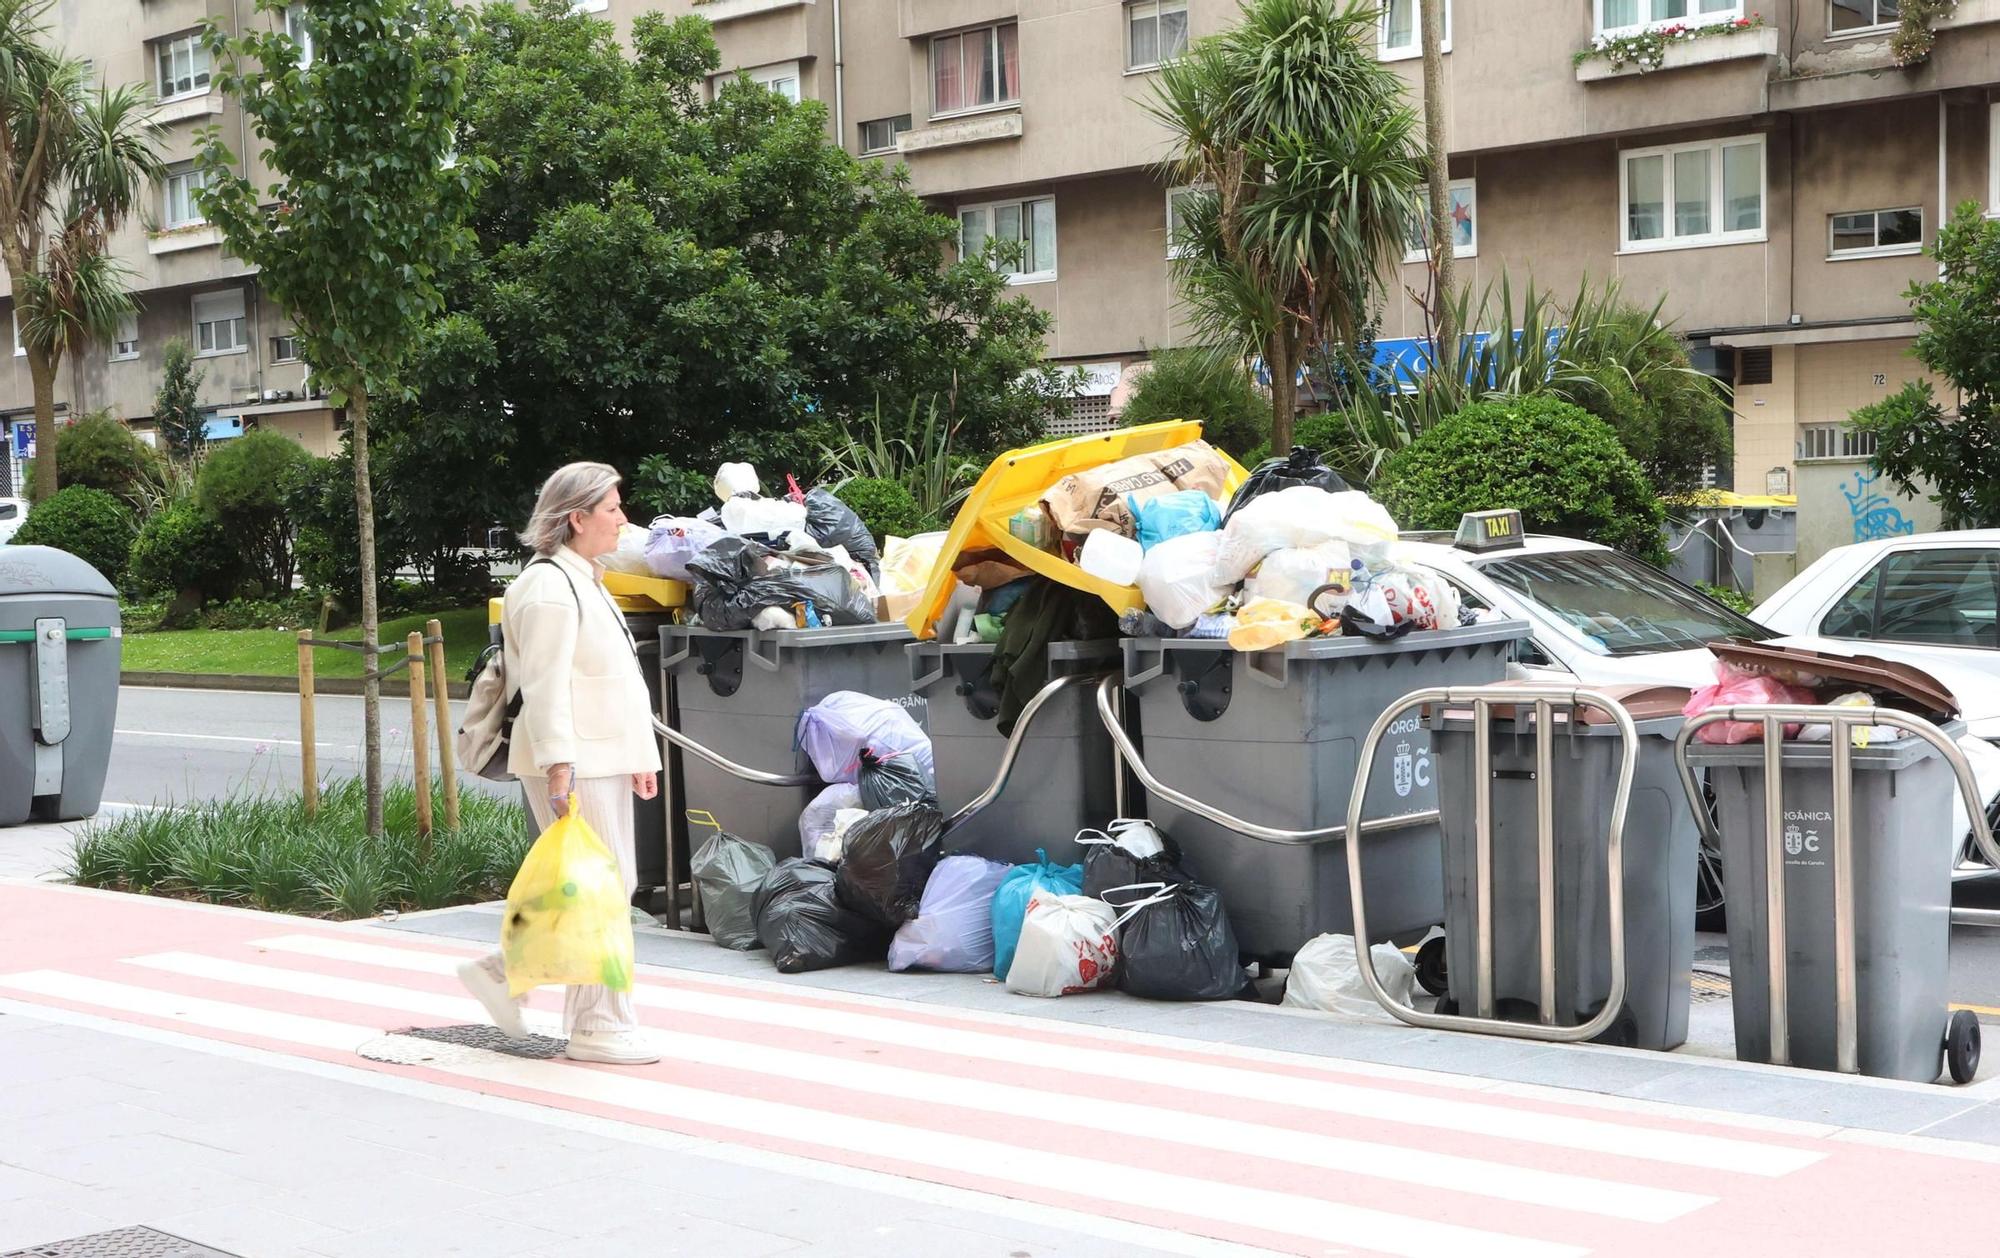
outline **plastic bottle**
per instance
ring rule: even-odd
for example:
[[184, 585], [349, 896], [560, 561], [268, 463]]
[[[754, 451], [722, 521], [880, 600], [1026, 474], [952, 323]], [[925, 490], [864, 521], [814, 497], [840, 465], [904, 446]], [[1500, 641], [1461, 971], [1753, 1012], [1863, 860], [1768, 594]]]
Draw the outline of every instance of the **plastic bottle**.
[[1089, 534], [1078, 556], [1078, 566], [1087, 573], [1116, 585], [1131, 586], [1137, 583], [1144, 554], [1140, 542], [1108, 529], [1097, 529]]

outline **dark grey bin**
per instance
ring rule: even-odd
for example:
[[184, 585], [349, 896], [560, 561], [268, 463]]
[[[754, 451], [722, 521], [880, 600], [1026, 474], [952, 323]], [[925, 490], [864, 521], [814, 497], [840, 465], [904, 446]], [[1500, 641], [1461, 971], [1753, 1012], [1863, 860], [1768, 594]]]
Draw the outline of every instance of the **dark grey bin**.
[[[1622, 843], [1626, 1010], [1599, 1041], [1658, 1050], [1673, 1049], [1686, 1041], [1694, 942], [1694, 886], [1699, 834], [1679, 777], [1672, 744], [1682, 718], [1635, 719], [1639, 742]], [[1552, 759], [1557, 1025], [1581, 1025], [1602, 1010], [1610, 988], [1607, 840], [1624, 741], [1616, 724], [1578, 723], [1557, 706]], [[1494, 719], [1490, 747], [1494, 933], [1493, 991], [1499, 1016], [1535, 1020], [1540, 999], [1540, 917], [1535, 734], [1532, 703], [1523, 703], [1517, 719]], [[1468, 706], [1432, 719], [1444, 847], [1447, 976], [1458, 1013], [1476, 1014], [1475, 951], [1478, 932], [1473, 724]]]
[[[891, 623], [778, 631], [717, 631], [694, 626], [666, 626], [659, 631], [661, 668], [670, 683], [665, 720], [693, 740], [746, 768], [776, 773], [812, 773], [812, 762], [796, 745], [800, 715], [833, 692], [850, 691], [905, 704], [921, 726], [927, 716], [922, 698], [912, 695], [905, 648], [914, 638], [905, 625]], [[707, 810], [730, 833], [771, 847], [780, 858], [800, 855], [798, 817], [820, 787], [774, 787], [749, 783], [676, 748], [670, 756], [676, 841], [686, 848], [686, 810]]]
[[113, 741], [122, 651], [122, 627], [116, 591], [95, 569], [74, 555], [48, 547], [0, 546], [0, 825], [80, 819], [95, 814], [100, 806]]
[[[950, 847], [1017, 864], [1034, 861], [1039, 847], [1060, 864], [1082, 859], [1072, 840], [1080, 829], [1105, 826], [1117, 810], [1111, 740], [1096, 712], [1094, 687], [1077, 683], [1046, 702], [1021, 736], [1022, 746], [1006, 787], [993, 802], [950, 832]], [[1008, 740], [997, 729], [998, 698], [988, 676], [995, 647], [989, 644], [954, 645], [927, 640], [907, 647], [913, 690], [926, 698], [940, 803], [947, 816], [986, 790], [998, 769]], [[1120, 647], [1117, 641], [1057, 642], [1049, 646], [1050, 677], [1116, 670]]]
[[[634, 839], [636, 880], [642, 896], [667, 885], [668, 877], [667, 845], [674, 830], [667, 822], [669, 792], [663, 791], [652, 801], [634, 799], [635, 813]], [[636, 646], [641, 672], [648, 685], [651, 711], [664, 712], [664, 683], [658, 663], [660, 650], [660, 629], [673, 623], [671, 612], [624, 612]], [[684, 878], [688, 860], [684, 836], [672, 867]], [[664, 766], [666, 748], [662, 743]]]
[[[1224, 641], [1153, 639], [1125, 642], [1125, 687], [1137, 700], [1145, 764], [1162, 784], [1244, 821], [1276, 828], [1310, 831], [1344, 824], [1361, 742], [1380, 713], [1401, 696], [1424, 687], [1487, 684], [1503, 680], [1512, 645], [1528, 633], [1521, 621], [1502, 621], [1460, 628], [1413, 632], [1390, 643], [1344, 636], [1295, 642], [1263, 652], [1237, 653]], [[1282, 960], [1319, 933], [1351, 933], [1351, 907], [1344, 841], [1281, 845], [1258, 841], [1156, 799], [1147, 800], [1148, 815], [1180, 844], [1199, 879], [1220, 889], [1240, 946], [1249, 956]], [[1444, 921], [1439, 831], [1434, 822], [1370, 835], [1364, 865], [1370, 931], [1378, 938], [1421, 931]], [[1436, 809], [1437, 793], [1428, 732], [1415, 711], [1391, 730], [1370, 782], [1368, 821]]]
[[[1853, 772], [1852, 879], [1855, 929], [1857, 1064], [1865, 1075], [1921, 1082], [1937, 1080], [1948, 1019], [1953, 800], [1959, 790], [1951, 767], [1928, 741], [1909, 734], [1891, 742], [1850, 749]], [[1782, 749], [1782, 797], [1785, 821], [1784, 893], [1790, 1064], [1815, 1069], [1837, 1069], [1834, 885], [1832, 867], [1832, 746], [1827, 743], [1785, 742]], [[1717, 804], [1725, 884], [1729, 889], [1728, 933], [1737, 1058], [1762, 1063], [1771, 1059], [1764, 771], [1763, 743], [1688, 745], [1688, 764], [1706, 775]], [[1939, 722], [1939, 728], [1954, 739], [1964, 732], [1962, 722]]]

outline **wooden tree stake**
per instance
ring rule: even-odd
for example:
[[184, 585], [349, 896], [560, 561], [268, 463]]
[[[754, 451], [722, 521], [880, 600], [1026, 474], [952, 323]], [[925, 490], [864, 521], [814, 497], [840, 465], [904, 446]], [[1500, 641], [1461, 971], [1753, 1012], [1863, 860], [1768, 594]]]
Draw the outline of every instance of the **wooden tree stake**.
[[409, 696], [411, 713], [410, 738], [414, 761], [415, 794], [418, 830], [428, 855], [433, 824], [430, 770], [428, 715], [426, 702], [423, 634], [413, 631], [408, 637]]
[[302, 776], [302, 794], [307, 817], [316, 815], [319, 804], [319, 792], [316, 770], [315, 707], [315, 674], [311, 630], [298, 630], [298, 673], [299, 683]]
[[433, 618], [426, 623], [426, 636], [429, 640], [430, 681], [434, 696], [439, 769], [443, 791], [444, 825], [447, 830], [456, 831], [459, 827], [459, 789], [456, 773], [453, 724], [449, 706], [450, 700], [441, 622]]

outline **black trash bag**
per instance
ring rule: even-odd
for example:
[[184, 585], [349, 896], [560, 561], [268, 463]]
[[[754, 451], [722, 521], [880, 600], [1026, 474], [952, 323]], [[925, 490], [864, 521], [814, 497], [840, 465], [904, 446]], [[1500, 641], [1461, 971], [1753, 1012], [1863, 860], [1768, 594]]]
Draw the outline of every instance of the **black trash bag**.
[[702, 843], [692, 856], [689, 868], [710, 934], [718, 945], [735, 950], [750, 950], [759, 947], [754, 900], [759, 887], [778, 861], [773, 851], [765, 845], [752, 842], [720, 830]]
[[880, 554], [866, 525], [854, 510], [825, 488], [815, 488], [806, 494], [804, 505], [807, 510], [806, 530], [822, 547], [841, 546], [879, 582], [880, 576]]
[[932, 804], [921, 803], [876, 810], [852, 825], [844, 834], [842, 859], [837, 872], [836, 890], [842, 906], [892, 931], [917, 916], [922, 895], [932, 870], [942, 856], [943, 816]]
[[857, 778], [861, 807], [871, 811], [920, 804], [937, 807], [936, 789], [932, 776], [914, 754], [904, 753], [879, 760], [870, 749], [863, 747], [859, 754], [860, 766]]
[[732, 535], [717, 540], [687, 564], [692, 581], [692, 604], [702, 626], [718, 630], [748, 629], [758, 612], [768, 607], [789, 608], [810, 602], [822, 622], [829, 625], [872, 624], [876, 621], [874, 604], [857, 590], [853, 580], [841, 566], [823, 557], [780, 554], [749, 539]]
[[[1105, 900], [1105, 891], [1148, 883], [1191, 884], [1195, 881], [1194, 875], [1184, 867], [1182, 850], [1172, 838], [1163, 835], [1164, 851], [1142, 859], [1114, 843], [1081, 843], [1084, 850], [1082, 895]], [[1130, 904], [1134, 896], [1121, 894], [1118, 899]]]
[[1350, 488], [1343, 478], [1322, 463], [1318, 452], [1303, 446], [1294, 446], [1289, 456], [1267, 460], [1250, 473], [1232, 498], [1223, 517], [1224, 526], [1237, 510], [1252, 499], [1299, 485], [1311, 486], [1331, 492], [1345, 491]]
[[893, 931], [843, 906], [837, 899], [834, 868], [799, 858], [788, 858], [778, 863], [759, 885], [752, 902], [757, 931], [780, 973], [791, 974], [885, 959]]
[[1407, 620], [1391, 625], [1384, 625], [1367, 615], [1350, 602], [1341, 612], [1340, 619], [1342, 635], [1357, 636], [1378, 641], [1391, 641], [1402, 637], [1415, 629], [1415, 620]]
[[1240, 960], [1238, 945], [1217, 889], [1185, 881], [1169, 886], [1164, 892], [1136, 891], [1121, 893], [1107, 903], [1131, 905], [1155, 893], [1166, 897], [1137, 910], [1124, 924], [1119, 932], [1117, 986], [1130, 994], [1149, 999], [1183, 1001], [1231, 1000], [1241, 994], [1248, 981]]

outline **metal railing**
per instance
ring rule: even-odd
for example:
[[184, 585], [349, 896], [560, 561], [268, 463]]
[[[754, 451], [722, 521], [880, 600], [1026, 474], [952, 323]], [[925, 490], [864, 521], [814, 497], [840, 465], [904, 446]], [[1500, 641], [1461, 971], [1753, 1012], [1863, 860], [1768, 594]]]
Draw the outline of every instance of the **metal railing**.
[[[1428, 1029], [1458, 1030], [1552, 1042], [1581, 1042], [1607, 1031], [1622, 1011], [1627, 983], [1624, 930], [1623, 835], [1638, 752], [1638, 733], [1629, 712], [1611, 696], [1588, 688], [1507, 686], [1433, 687], [1405, 694], [1378, 717], [1362, 745], [1349, 803], [1348, 826], [1359, 826], [1378, 745], [1401, 714], [1418, 705], [1471, 704], [1474, 742], [1474, 881], [1478, 927], [1474, 943], [1474, 1013], [1444, 1014], [1419, 1010], [1392, 997], [1376, 972], [1368, 946], [1361, 843], [1348, 844], [1347, 859], [1357, 966], [1367, 987], [1384, 1009], [1404, 1023]], [[1609, 990], [1603, 1007], [1591, 1019], [1574, 1026], [1556, 1026], [1557, 991], [1553, 743], [1557, 705], [1573, 723], [1581, 709], [1594, 708], [1608, 714], [1618, 727], [1623, 745], [1606, 844]], [[1495, 1016], [1494, 957], [1491, 709], [1496, 702], [1533, 706], [1535, 728], [1539, 950], [1539, 1024], [1505, 1021]]]
[[2000, 869], [2000, 857], [1969, 762], [1951, 736], [1929, 721], [1906, 712], [1872, 707], [1760, 704], [1711, 709], [1688, 720], [1676, 738], [1674, 750], [1680, 776], [1706, 840], [1721, 841], [1701, 801], [1700, 786], [1686, 752], [1697, 731], [1720, 721], [1760, 722], [1763, 746], [1765, 849], [1765, 910], [1770, 1062], [1791, 1065], [1783, 798], [1784, 724], [1830, 724], [1832, 795], [1832, 871], [1834, 906], [1835, 1032], [1836, 1071], [1859, 1073], [1856, 944], [1853, 872], [1853, 774], [1851, 732], [1857, 727], [1884, 726], [1901, 729], [1924, 740], [1937, 750], [1951, 769], [1970, 816], [1974, 841], [1986, 859]]

